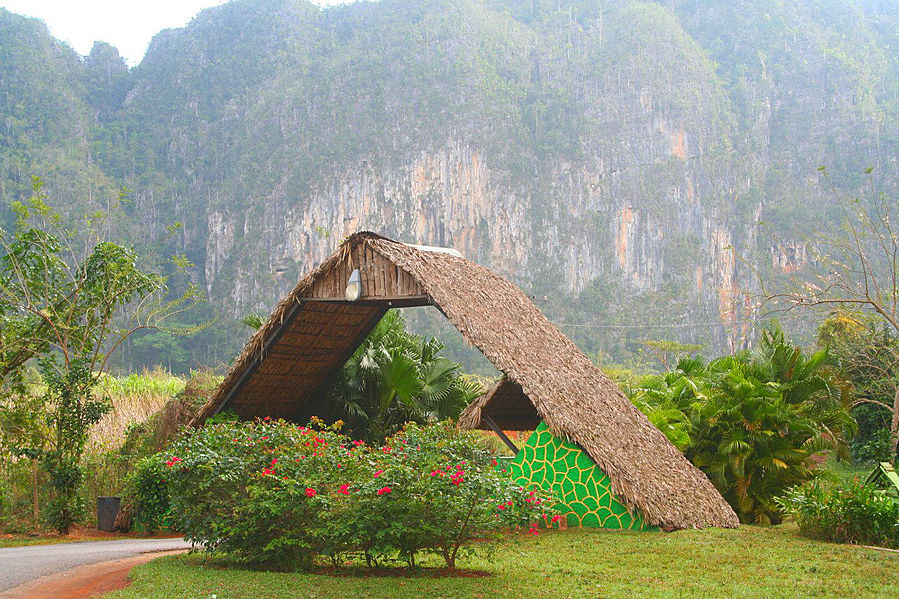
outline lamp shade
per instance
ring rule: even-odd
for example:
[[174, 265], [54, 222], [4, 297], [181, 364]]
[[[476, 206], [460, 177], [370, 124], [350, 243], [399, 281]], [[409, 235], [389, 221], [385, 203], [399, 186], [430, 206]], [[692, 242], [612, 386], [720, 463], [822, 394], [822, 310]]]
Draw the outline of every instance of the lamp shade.
[[345, 290], [345, 297], [347, 301], [355, 301], [359, 299], [362, 291], [361, 286], [361, 276], [358, 269], [354, 269], [351, 274]]

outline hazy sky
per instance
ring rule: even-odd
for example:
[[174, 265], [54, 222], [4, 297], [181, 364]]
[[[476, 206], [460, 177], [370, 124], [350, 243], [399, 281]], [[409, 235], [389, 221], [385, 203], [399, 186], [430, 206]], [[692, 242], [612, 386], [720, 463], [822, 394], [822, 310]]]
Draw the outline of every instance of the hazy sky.
[[[54, 36], [68, 43], [81, 55], [88, 54], [94, 41], [105, 41], [116, 47], [132, 67], [140, 62], [153, 35], [162, 29], [185, 26], [202, 8], [223, 4], [226, 0], [0, 0], [0, 6], [12, 12], [42, 19], [47, 25]], [[315, 4], [323, 6], [346, 3], [353, 0], [310, 0]]]

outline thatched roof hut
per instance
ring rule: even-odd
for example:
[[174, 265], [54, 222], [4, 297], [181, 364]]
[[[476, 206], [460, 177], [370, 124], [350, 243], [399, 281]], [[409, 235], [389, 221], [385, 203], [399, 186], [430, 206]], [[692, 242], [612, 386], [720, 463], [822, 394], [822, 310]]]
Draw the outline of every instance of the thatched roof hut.
[[[502, 383], [465, 412], [465, 424], [479, 427], [481, 411], [494, 411], [502, 426], [543, 420], [554, 434], [579, 444], [610, 478], [614, 492], [631, 508], [639, 508], [651, 523], [667, 529], [739, 525], [736, 515], [702, 472], [693, 466], [567, 337], [554, 327], [519, 288], [484, 267], [462, 258], [458, 253], [407, 245], [365, 231], [349, 237], [334, 254], [301, 280], [295, 289], [282, 300], [267, 323], [250, 339], [221, 386], [195, 420], [196, 424], [226, 407], [244, 418], [267, 415], [303, 421], [323, 407], [315, 404], [331, 375], [340, 368], [390, 307], [434, 305], [505, 375]], [[346, 284], [355, 269], [361, 273], [362, 294], [355, 302], [345, 299]], [[507, 417], [500, 407], [510, 406]]]

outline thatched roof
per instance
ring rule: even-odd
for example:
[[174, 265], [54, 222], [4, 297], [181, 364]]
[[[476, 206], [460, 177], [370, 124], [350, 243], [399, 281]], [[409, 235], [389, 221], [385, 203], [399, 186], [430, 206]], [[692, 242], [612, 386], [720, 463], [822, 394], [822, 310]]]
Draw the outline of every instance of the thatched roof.
[[[365, 231], [347, 238], [338, 251], [302, 280], [278, 306], [267, 324], [249, 341], [220, 388], [199, 414], [196, 423], [226, 407], [245, 417], [268, 415], [299, 419], [316, 411], [317, 394], [330, 376], [347, 359], [389, 307], [433, 304], [455, 325], [467, 341], [479, 349], [534, 408], [553, 433], [579, 444], [610, 477], [612, 489], [630, 508], [639, 508], [651, 523], [669, 529], [738, 525], [738, 518], [703, 473], [693, 466], [580, 350], [547, 319], [518, 287], [487, 269], [456, 255], [412, 247]], [[354, 267], [362, 270], [363, 294], [356, 303], [342, 300], [346, 283]]]
[[491, 430], [491, 427], [484, 423], [482, 415], [488, 415], [501, 430], [508, 431], [527, 431], [536, 429], [541, 419], [534, 405], [527, 397], [519, 384], [503, 375], [488, 391], [470, 404], [460, 416], [459, 423], [460, 428]]

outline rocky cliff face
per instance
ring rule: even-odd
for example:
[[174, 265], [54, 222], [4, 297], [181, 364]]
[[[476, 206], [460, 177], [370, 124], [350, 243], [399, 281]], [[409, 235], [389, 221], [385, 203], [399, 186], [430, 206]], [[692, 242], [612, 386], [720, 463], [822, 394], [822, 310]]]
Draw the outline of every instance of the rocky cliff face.
[[[666, 338], [706, 344], [708, 353], [743, 347], [750, 342], [758, 291], [755, 273], [800, 273], [809, 259], [804, 236], [836, 218], [829, 192], [814, 184], [818, 165], [828, 165], [841, 193], [857, 193], [863, 168], [873, 166], [877, 186], [892, 194], [899, 183], [899, 58], [899, 12], [887, 4], [858, 0], [823, 9], [815, 2], [733, 4], [715, 1], [603, 2], [508, 0], [385, 0], [321, 10], [298, 0], [237, 1], [202, 12], [188, 27], [159, 34], [140, 67], [125, 71], [113, 49], [100, 45], [84, 60], [59, 44], [38, 26], [5, 12], [0, 58], [3, 85], [30, 101], [18, 104], [0, 96], [3, 199], [19, 199], [31, 171], [45, 174], [60, 207], [83, 215], [121, 181], [134, 191], [120, 235], [161, 256], [184, 253], [198, 266], [193, 279], [207, 288], [212, 308], [227, 321], [252, 309], [264, 311], [353, 231], [367, 229], [408, 242], [452, 247], [519, 283], [584, 349], [626, 359], [644, 339]], [[30, 96], [39, 63], [53, 71]], [[223, 342], [238, 346], [240, 333]]]

